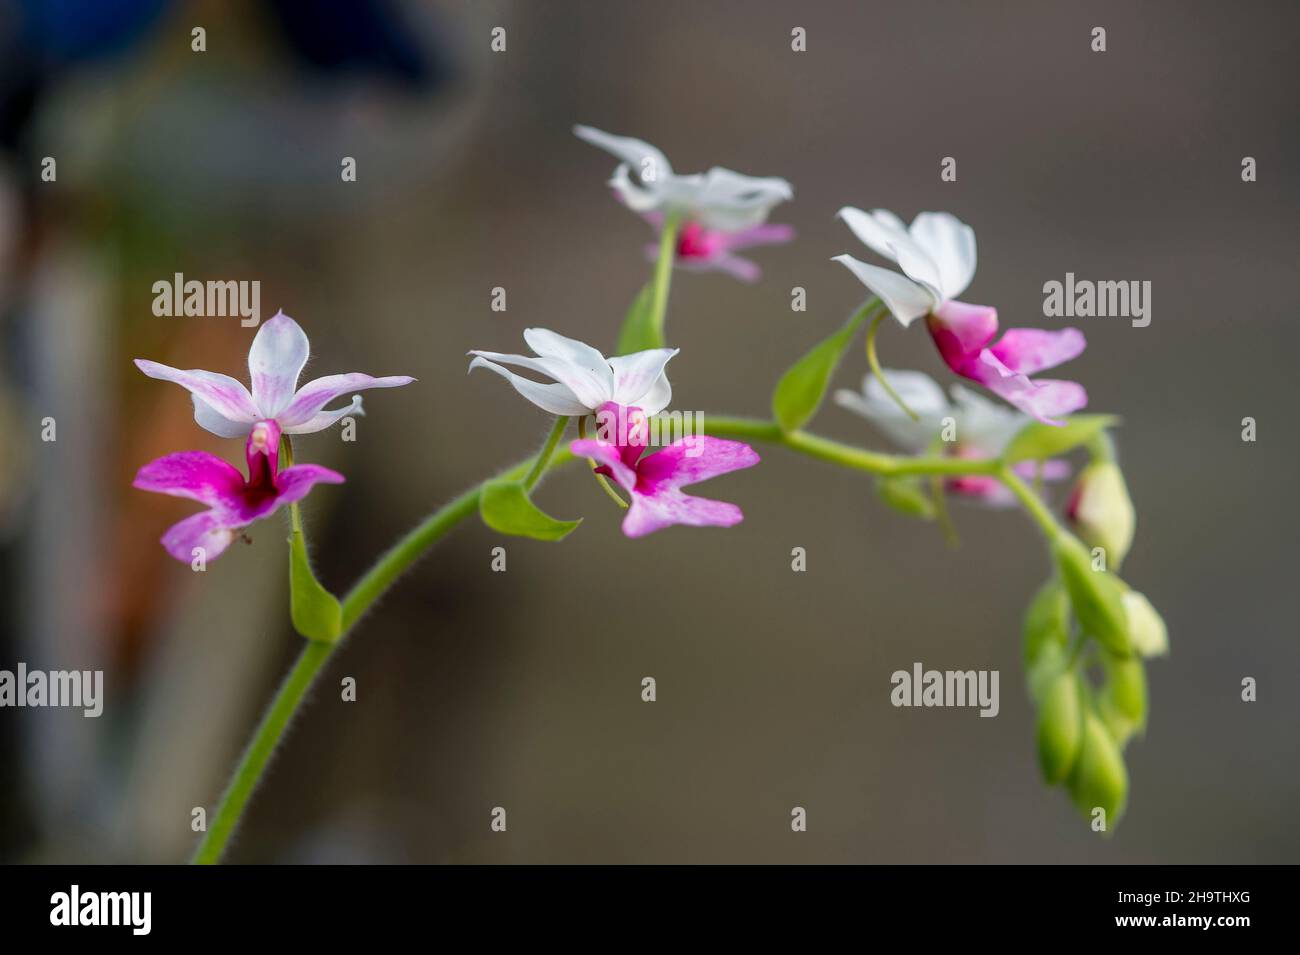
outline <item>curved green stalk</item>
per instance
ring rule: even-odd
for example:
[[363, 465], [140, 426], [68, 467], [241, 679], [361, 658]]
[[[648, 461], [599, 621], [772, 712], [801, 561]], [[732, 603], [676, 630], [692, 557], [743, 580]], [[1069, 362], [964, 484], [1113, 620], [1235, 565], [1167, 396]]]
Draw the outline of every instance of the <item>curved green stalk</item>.
[[876, 351], [875, 340], [879, 325], [889, 314], [888, 310], [883, 310], [877, 313], [868, 329], [866, 337], [866, 356], [872, 372], [885, 391], [895, 402], [914, 422], [919, 421], [919, 417], [916, 412], [911, 409], [888, 381], [881, 368]]
[[[590, 460], [590, 467], [592, 475], [605, 493], [622, 509], [626, 509], [630, 506], [612, 487], [605, 476], [596, 472], [598, 465], [595, 460]], [[580, 439], [585, 439], [587, 435], [586, 428], [586, 416], [578, 418], [578, 431]]]
[[672, 266], [675, 256], [677, 236], [680, 223], [680, 216], [670, 213], [664, 219], [653, 279], [653, 298], [651, 306], [651, 323], [661, 344], [666, 341], [664, 334], [666, 308], [671, 279]]
[[1002, 482], [1015, 495], [1031, 518], [1037, 523], [1045, 538], [1050, 543], [1062, 534], [1063, 530], [1059, 523], [1039, 497], [1009, 466], [1001, 465], [994, 473]]
[[[308, 641], [258, 726], [223, 795], [210, 827], [191, 861], [206, 864], [219, 862], [267, 765], [292, 718], [321, 669], [367, 610], [446, 533], [477, 512], [483, 481], [429, 515], [388, 549], [349, 591], [342, 601], [342, 634], [336, 644]], [[772, 421], [729, 417], [706, 418], [705, 430], [713, 436], [760, 441], [779, 445], [806, 456], [877, 475], [992, 475], [1003, 479], [1018, 497], [1026, 494], [1034, 506], [1046, 512], [1034, 496], [999, 460], [932, 456], [916, 458], [882, 454], [799, 431], [786, 434]], [[558, 421], [541, 453], [508, 469], [499, 476], [536, 484], [544, 475], [574, 460], [568, 449], [556, 447], [564, 430]]]

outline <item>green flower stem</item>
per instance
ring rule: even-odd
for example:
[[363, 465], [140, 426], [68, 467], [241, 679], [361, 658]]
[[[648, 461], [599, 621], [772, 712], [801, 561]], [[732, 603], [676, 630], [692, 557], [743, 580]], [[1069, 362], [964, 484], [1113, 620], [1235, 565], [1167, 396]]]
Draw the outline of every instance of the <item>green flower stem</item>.
[[880, 324], [889, 314], [888, 309], [883, 309], [876, 314], [869, 327], [866, 337], [866, 355], [870, 369], [885, 391], [894, 401], [914, 422], [919, 421], [919, 416], [905, 402], [892, 386], [883, 372], [879, 363], [875, 345], [876, 335]]
[[1056, 540], [1064, 531], [1056, 519], [1036, 493], [1008, 466], [1002, 464], [994, 473], [1015, 495], [1029, 515], [1038, 525], [1049, 544]]
[[664, 334], [666, 308], [671, 280], [672, 267], [675, 256], [680, 217], [676, 214], [667, 214], [661, 232], [659, 248], [653, 278], [652, 325], [660, 342], [666, 341]]
[[[282, 434], [280, 444], [278, 470], [284, 470], [293, 466], [294, 459], [291, 439], [289, 435]], [[299, 503], [295, 501], [289, 505], [292, 533], [302, 533], [302, 524]]]
[[[393, 585], [398, 578], [459, 523], [477, 513], [483, 484], [476, 485], [431, 514], [383, 554], [342, 599], [342, 634], [336, 644], [309, 641], [279, 690], [243, 755], [192, 862], [208, 864], [218, 862], [239, 823], [245, 808], [284, 732], [318, 674], [364, 613]], [[931, 457], [913, 458], [877, 453], [798, 431], [787, 435], [772, 421], [729, 417], [707, 418], [706, 431], [713, 436], [778, 444], [805, 455], [856, 470], [882, 475], [991, 475], [1015, 482], [1030, 499], [1032, 494], [996, 460]], [[556, 447], [564, 430], [559, 420], [541, 453], [510, 468], [499, 476], [536, 483], [546, 474], [574, 460], [568, 449]]]
[[285, 729], [298, 708], [321, 667], [334, 651], [335, 645], [314, 641], [307, 641], [296, 663], [283, 683], [244, 753], [207, 831], [191, 861], [196, 864], [214, 864], [218, 862]]
[[565, 416], [558, 416], [541, 451], [537, 455], [523, 482], [525, 488], [531, 491], [545, 471], [550, 460], [569, 423], [569, 418]]
[[[605, 493], [622, 509], [626, 509], [630, 506], [612, 487], [605, 476], [596, 472], [596, 468], [599, 466], [595, 460], [590, 460], [590, 466], [592, 475]], [[583, 416], [578, 419], [578, 431], [580, 439], [587, 439], [586, 423], [587, 416]]]

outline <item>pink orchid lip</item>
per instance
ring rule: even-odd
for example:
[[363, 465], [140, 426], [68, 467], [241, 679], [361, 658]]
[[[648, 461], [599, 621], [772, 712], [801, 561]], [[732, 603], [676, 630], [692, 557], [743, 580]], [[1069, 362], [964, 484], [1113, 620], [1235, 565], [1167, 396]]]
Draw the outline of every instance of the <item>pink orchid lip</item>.
[[572, 454], [588, 457], [597, 463], [596, 472], [613, 479], [632, 499], [622, 529], [627, 537], [639, 537], [675, 524], [694, 526], [731, 526], [743, 520], [742, 510], [734, 504], [684, 494], [680, 488], [759, 463], [759, 455], [747, 444], [706, 436], [684, 437], [642, 458], [646, 446], [645, 415], [638, 407], [625, 408], [609, 401], [598, 410], [604, 417], [604, 439], [580, 439], [569, 444]]
[[161, 538], [165, 550], [179, 561], [190, 563], [197, 548], [210, 560], [220, 555], [234, 539], [235, 532], [273, 513], [280, 505], [301, 500], [316, 483], [342, 483], [345, 477], [332, 470], [313, 464], [294, 465], [281, 471], [278, 466], [281, 429], [274, 420], [255, 422], [246, 441], [245, 453], [249, 471], [247, 479], [235, 466], [207, 452], [193, 451], [170, 454], [142, 466], [133, 483], [139, 489], [197, 500], [208, 508], [173, 525]]
[[[680, 227], [674, 250], [674, 263], [688, 270], [724, 272], [743, 282], [752, 283], [761, 277], [761, 270], [755, 262], [734, 253], [744, 249], [790, 242], [796, 236], [793, 227], [785, 224], [764, 223], [732, 232], [708, 227], [694, 220], [687, 220]], [[661, 212], [650, 212], [642, 216], [657, 232], [661, 234], [665, 218]], [[650, 243], [645, 248], [647, 259], [656, 260], [659, 252], [657, 243]]]
[[1029, 328], [1010, 329], [993, 345], [989, 345], [998, 329], [997, 313], [994, 308], [947, 300], [927, 316], [927, 326], [943, 360], [954, 373], [979, 383], [1025, 413], [1044, 423], [1062, 425], [1063, 417], [1086, 406], [1088, 395], [1081, 384], [1062, 380], [1033, 380], [1029, 376], [1075, 358], [1086, 348], [1086, 339], [1078, 329], [1068, 328], [1055, 331]]

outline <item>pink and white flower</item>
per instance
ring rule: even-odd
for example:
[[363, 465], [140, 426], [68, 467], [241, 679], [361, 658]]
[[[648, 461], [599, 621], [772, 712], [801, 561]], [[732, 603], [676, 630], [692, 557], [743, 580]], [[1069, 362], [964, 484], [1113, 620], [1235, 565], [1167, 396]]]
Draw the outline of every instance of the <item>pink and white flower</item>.
[[[787, 243], [793, 239], [795, 234], [792, 226], [781, 224], [760, 224], [735, 232], [707, 228], [696, 221], [688, 221], [679, 229], [673, 262], [677, 267], [690, 271], [717, 271], [726, 273], [744, 282], [753, 283], [761, 277], [761, 268], [749, 259], [733, 254], [737, 251], [755, 247]], [[665, 216], [657, 211], [644, 216], [658, 234], [662, 232]], [[652, 261], [658, 257], [659, 247], [656, 242], [645, 246], [647, 258]]]
[[[951, 401], [934, 379], [918, 371], [886, 370], [887, 379], [911, 409], [915, 411], [919, 420], [913, 420], [889, 395], [873, 375], [865, 376], [862, 392], [840, 389], [833, 396], [837, 404], [871, 421], [902, 448], [915, 455], [932, 450], [950, 423], [953, 440], [942, 445], [952, 456], [977, 459], [998, 458], [1016, 434], [1032, 420], [1028, 416], [992, 402], [975, 392], [956, 384], [951, 386]], [[990, 476], [974, 475], [949, 478], [944, 485], [949, 492], [995, 507], [1015, 506], [1015, 498], [1000, 481]], [[1043, 480], [1054, 481], [1065, 479], [1070, 471], [1067, 461], [1050, 460], [1043, 463]], [[1036, 462], [1021, 462], [1014, 469], [1024, 477], [1035, 477], [1037, 470]]]
[[1087, 405], [1086, 390], [1076, 382], [1055, 380], [1034, 381], [1028, 376], [1077, 357], [1087, 346], [1083, 334], [1073, 327], [1061, 330], [1012, 329], [990, 347], [998, 327], [996, 309], [956, 301], [973, 280], [977, 257], [974, 230], [949, 213], [921, 212], [908, 227], [889, 210], [878, 209], [869, 213], [847, 206], [838, 213], [857, 237], [875, 252], [899, 265], [903, 274], [865, 263], [847, 254], [835, 257], [878, 297], [905, 328], [917, 318], [926, 317], [928, 330], [952, 372], [977, 382], [1031, 416], [1048, 424], [1061, 424], [1060, 418]]
[[255, 336], [249, 351], [251, 392], [239, 380], [223, 374], [201, 370], [181, 370], [152, 361], [137, 358], [134, 363], [150, 378], [177, 383], [192, 393], [197, 424], [220, 437], [246, 437], [256, 425], [270, 421], [286, 434], [301, 434], [321, 431], [348, 414], [364, 414], [360, 396], [354, 395], [350, 404], [336, 410], [325, 410], [326, 404], [352, 391], [403, 386], [416, 380], [408, 376], [374, 377], [359, 373], [338, 374], [317, 378], [297, 387], [298, 378], [310, 355], [309, 340], [299, 325], [281, 311], [262, 325]]
[[[671, 388], [664, 367], [679, 349], [653, 349], [607, 359], [594, 347], [543, 328], [529, 328], [524, 331], [524, 339], [538, 357], [473, 350], [468, 353], [475, 356], [468, 369], [486, 368], [503, 377], [527, 400], [551, 414], [567, 416], [592, 414], [607, 403], [641, 407], [651, 416], [661, 411], [671, 402]], [[552, 379], [551, 383], [541, 383], [519, 376], [505, 368], [501, 363], [522, 367]]]
[[143, 466], [132, 484], [143, 490], [189, 498], [207, 505], [209, 509], [182, 520], [167, 531], [161, 540], [163, 546], [175, 559], [189, 563], [199, 548], [205, 560], [214, 559], [226, 550], [239, 530], [271, 514], [282, 505], [302, 500], [316, 483], [343, 483], [343, 475], [315, 464], [299, 464], [279, 471], [278, 462], [281, 428], [273, 419], [253, 423], [246, 442], [247, 478], [233, 465], [207, 452], [193, 451], [170, 454]]
[[759, 455], [745, 443], [706, 436], [685, 437], [642, 458], [646, 445], [645, 411], [634, 407], [622, 408], [611, 402], [598, 410], [606, 416], [625, 416], [633, 423], [626, 431], [625, 444], [588, 439], [570, 442], [573, 455], [588, 457], [597, 462], [596, 472], [611, 478], [630, 495], [631, 502], [621, 528], [625, 535], [634, 539], [672, 525], [731, 527], [744, 518], [738, 505], [684, 494], [680, 488], [759, 463]]
[[786, 180], [775, 177], [750, 177], [717, 166], [702, 174], [681, 175], [675, 173], [665, 155], [658, 148], [638, 139], [614, 135], [580, 124], [574, 128], [575, 135], [620, 159], [609, 183], [623, 203], [636, 212], [670, 214], [698, 224], [706, 229], [734, 233], [762, 224], [776, 204], [793, 198], [792, 188]]

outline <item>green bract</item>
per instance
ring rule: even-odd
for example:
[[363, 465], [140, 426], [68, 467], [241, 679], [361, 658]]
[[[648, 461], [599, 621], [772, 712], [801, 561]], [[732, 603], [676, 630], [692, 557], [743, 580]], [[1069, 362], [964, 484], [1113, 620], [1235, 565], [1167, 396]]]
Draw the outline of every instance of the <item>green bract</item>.
[[581, 523], [581, 519], [570, 521], [557, 520], [548, 515], [531, 502], [523, 482], [500, 478], [485, 483], [480, 495], [479, 508], [482, 519], [488, 526], [503, 533], [546, 541], [557, 541], [568, 535]]

